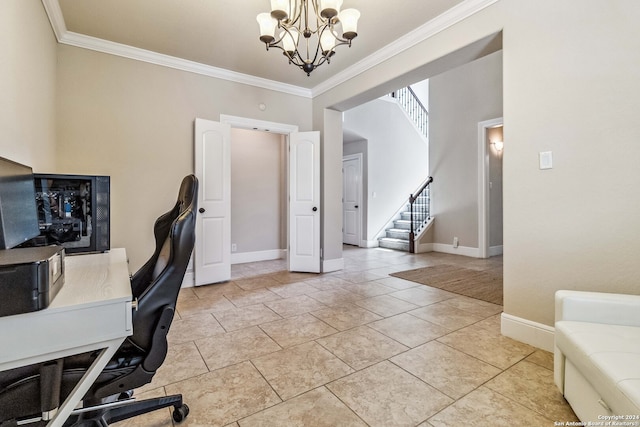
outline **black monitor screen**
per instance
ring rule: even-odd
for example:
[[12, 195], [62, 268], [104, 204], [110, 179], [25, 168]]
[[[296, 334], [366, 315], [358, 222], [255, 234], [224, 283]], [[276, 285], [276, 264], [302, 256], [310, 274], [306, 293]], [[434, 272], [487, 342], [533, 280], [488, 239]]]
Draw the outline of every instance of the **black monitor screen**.
[[10, 249], [22, 243], [39, 235], [39, 228], [32, 168], [0, 157], [0, 249]]

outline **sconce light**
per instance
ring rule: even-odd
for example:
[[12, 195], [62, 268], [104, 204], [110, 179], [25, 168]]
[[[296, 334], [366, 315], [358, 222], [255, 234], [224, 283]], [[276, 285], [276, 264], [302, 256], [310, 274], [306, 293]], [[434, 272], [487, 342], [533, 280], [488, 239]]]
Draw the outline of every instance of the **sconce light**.
[[496, 142], [491, 142], [491, 143], [498, 152], [500, 152], [503, 150], [504, 146], [504, 142], [502, 141], [494, 141]]

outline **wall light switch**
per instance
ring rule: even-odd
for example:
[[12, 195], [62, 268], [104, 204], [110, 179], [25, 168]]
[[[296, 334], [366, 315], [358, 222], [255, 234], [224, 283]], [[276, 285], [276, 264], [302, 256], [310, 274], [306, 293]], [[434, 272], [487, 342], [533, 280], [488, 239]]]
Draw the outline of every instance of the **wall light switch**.
[[539, 168], [542, 170], [548, 169], [552, 169], [553, 166], [552, 151], [547, 151], [545, 152], [540, 152], [539, 155]]

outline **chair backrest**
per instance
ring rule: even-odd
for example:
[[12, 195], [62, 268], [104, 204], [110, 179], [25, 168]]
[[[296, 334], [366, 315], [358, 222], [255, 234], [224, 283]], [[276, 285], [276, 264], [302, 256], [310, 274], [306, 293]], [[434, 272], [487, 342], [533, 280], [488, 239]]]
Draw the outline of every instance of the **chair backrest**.
[[154, 227], [154, 232], [156, 243], [156, 248], [151, 258], [132, 276], [132, 294], [138, 301], [138, 307], [133, 314], [133, 335], [128, 339], [123, 347], [132, 346], [136, 349], [145, 352], [150, 349], [157, 324], [164, 310], [168, 309], [175, 310], [176, 301], [193, 249], [195, 241], [195, 229], [197, 210], [197, 201], [198, 181], [194, 175], [188, 175], [183, 179], [175, 206], [156, 220]]

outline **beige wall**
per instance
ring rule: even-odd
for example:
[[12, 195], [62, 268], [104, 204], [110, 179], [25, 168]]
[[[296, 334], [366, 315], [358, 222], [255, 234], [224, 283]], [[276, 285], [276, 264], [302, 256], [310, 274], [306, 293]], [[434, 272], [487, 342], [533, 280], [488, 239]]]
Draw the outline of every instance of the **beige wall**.
[[432, 215], [437, 219], [434, 224], [434, 243], [452, 246], [454, 237], [458, 238], [460, 247], [478, 248], [478, 123], [484, 121], [502, 116], [502, 52], [497, 52], [429, 79], [429, 109], [430, 113], [429, 128], [430, 142], [429, 146], [430, 170], [434, 180], [431, 186]]
[[41, 2], [33, 0], [1, 0], [0, 5], [0, 156], [31, 166], [36, 171], [55, 168], [55, 120], [56, 40]]
[[[640, 103], [640, 39], [629, 35], [637, 34], [637, 23], [640, 19], [640, 3], [634, 0], [578, 0], [525, 2], [518, 0], [501, 0], [473, 16], [401, 53], [382, 64], [314, 99], [314, 126], [325, 128], [317, 110], [349, 102], [359, 94], [370, 93], [383, 84], [485, 36], [503, 29], [504, 115], [506, 148], [503, 157], [504, 195], [504, 257], [505, 313], [531, 321], [552, 326], [554, 319], [553, 296], [557, 289], [579, 289], [640, 294], [640, 270], [637, 265], [640, 242], [637, 235], [640, 228], [640, 171], [636, 163], [640, 156], [640, 122], [636, 118]], [[553, 150], [554, 170], [538, 169], [538, 152]], [[325, 158], [325, 174], [335, 172], [341, 162]]]
[[[193, 171], [193, 124], [196, 117], [219, 121], [220, 114], [298, 125], [301, 131], [311, 129], [311, 100], [252, 87], [64, 45], [58, 45], [58, 163], [57, 172], [103, 174], [111, 176], [112, 247], [127, 247], [133, 271], [146, 260], [153, 248], [152, 226], [155, 219], [174, 204], [181, 178]], [[267, 104], [264, 112], [257, 107], [260, 103]]]
[[285, 249], [286, 245], [286, 169], [286, 147], [283, 135], [233, 128], [231, 134], [231, 243], [236, 245], [236, 253], [245, 253]]

